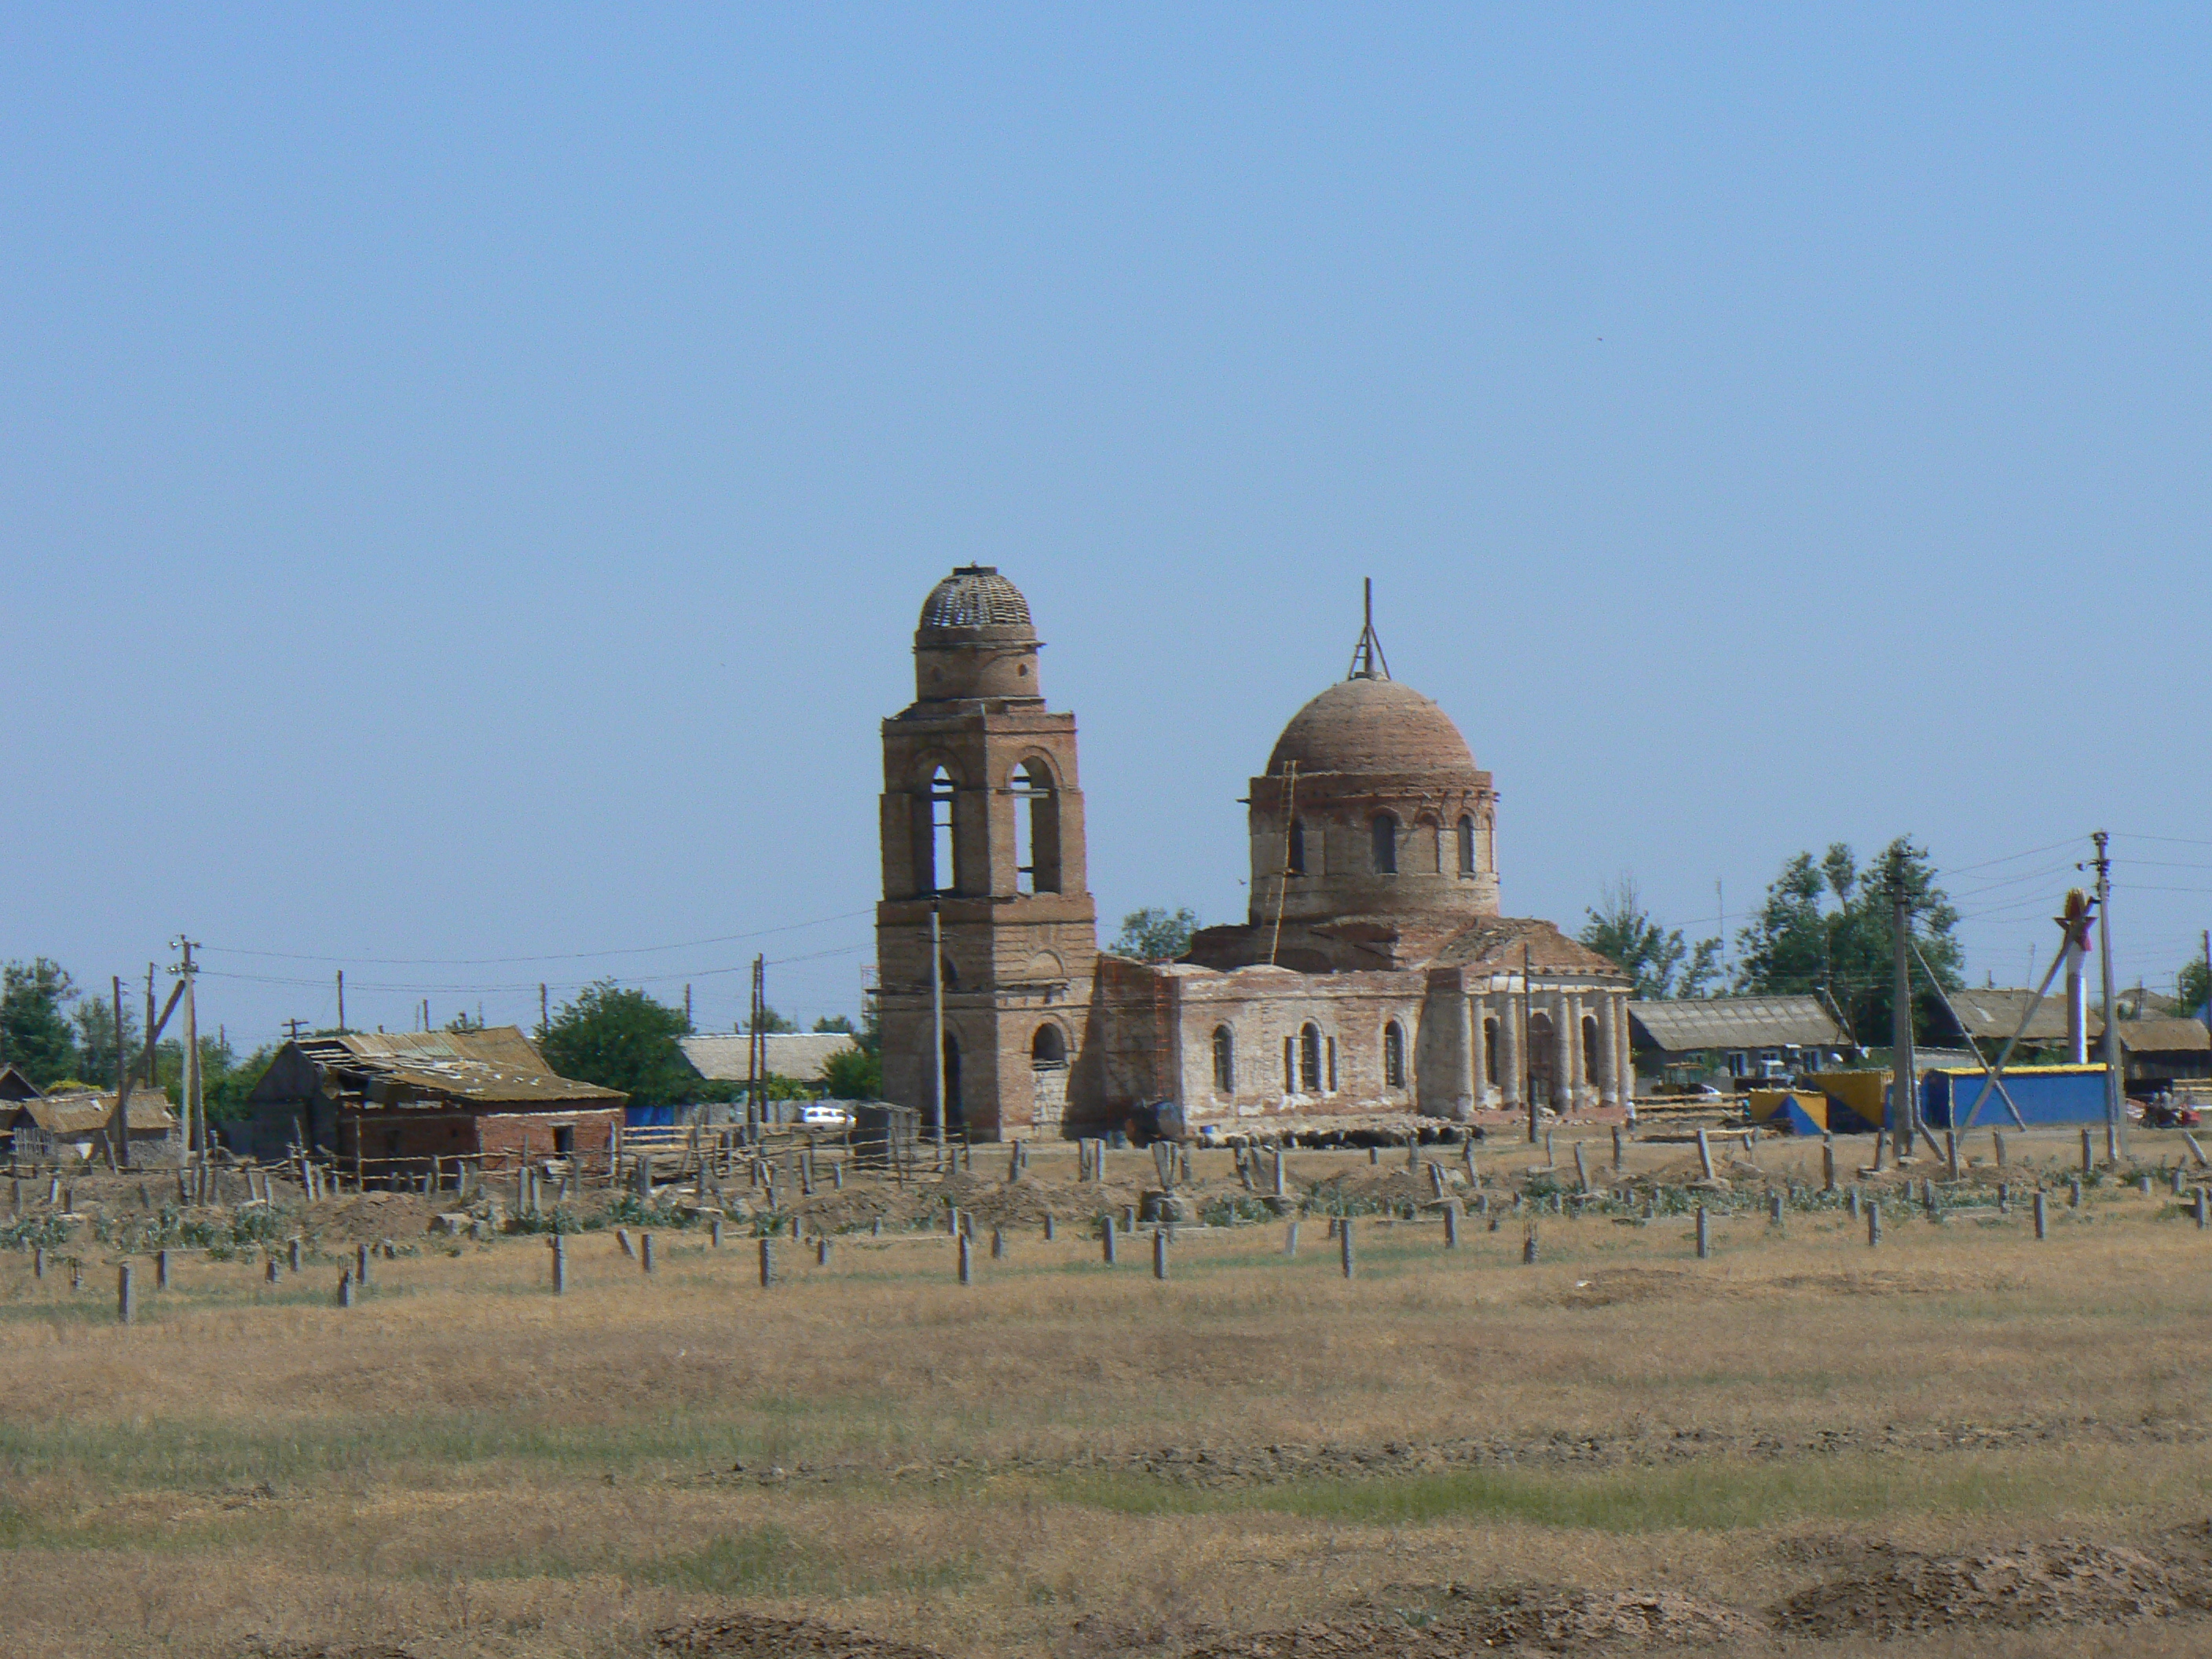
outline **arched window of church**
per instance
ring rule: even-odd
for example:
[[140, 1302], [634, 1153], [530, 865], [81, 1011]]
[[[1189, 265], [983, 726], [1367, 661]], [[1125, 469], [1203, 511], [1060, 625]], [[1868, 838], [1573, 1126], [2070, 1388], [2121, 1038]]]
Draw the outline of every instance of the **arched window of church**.
[[1390, 812], [1376, 813], [1370, 821], [1373, 868], [1377, 874], [1396, 874], [1398, 870], [1397, 835], [1399, 827], [1397, 819]]
[[1300, 1091], [1310, 1095], [1320, 1095], [1322, 1086], [1322, 1053], [1321, 1035], [1316, 1025], [1310, 1022], [1301, 1028], [1298, 1038], [1298, 1060]]
[[929, 860], [932, 893], [950, 894], [957, 891], [957, 865], [955, 831], [956, 788], [948, 769], [939, 765], [932, 776], [929, 793]]
[[1302, 820], [1294, 817], [1291, 822], [1288, 831], [1285, 866], [1288, 873], [1296, 876], [1307, 874], [1306, 861], [1305, 833]]
[[1382, 1035], [1382, 1060], [1383, 1080], [1387, 1087], [1403, 1089], [1406, 1084], [1405, 1035], [1402, 1026], [1395, 1020], [1387, 1024]]
[[1473, 876], [1476, 872], [1476, 849], [1474, 821], [1471, 816], [1462, 815], [1458, 820], [1456, 829], [1457, 872], [1462, 876]]
[[1056, 1024], [1048, 1023], [1040, 1027], [1035, 1034], [1032, 1045], [1032, 1059], [1034, 1066], [1048, 1066], [1063, 1065], [1066, 1062], [1066, 1047], [1065, 1035]]
[[1027, 860], [1018, 865], [1015, 886], [1018, 893], [1058, 892], [1060, 886], [1059, 812], [1056, 790], [1049, 768], [1041, 760], [1032, 759], [1018, 767], [1011, 778], [1009, 792], [1014, 805], [1016, 855]]
[[1487, 1018], [1485, 1023], [1485, 1081], [1493, 1086], [1498, 1085], [1498, 1048], [1500, 1038], [1500, 1024], [1496, 1018]]
[[1212, 1036], [1213, 1074], [1215, 1092], [1226, 1096], [1233, 1095], [1236, 1088], [1234, 1033], [1230, 1027], [1224, 1024], [1216, 1027]]

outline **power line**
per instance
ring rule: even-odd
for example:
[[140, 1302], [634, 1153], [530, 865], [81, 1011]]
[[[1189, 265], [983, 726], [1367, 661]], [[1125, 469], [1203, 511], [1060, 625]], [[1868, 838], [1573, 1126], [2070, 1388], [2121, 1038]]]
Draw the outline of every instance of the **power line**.
[[207, 946], [203, 949], [249, 957], [336, 964], [383, 966], [488, 966], [583, 960], [612, 956], [648, 954], [759, 939], [873, 915], [873, 906], [840, 915], [737, 934], [642, 947], [618, 947], [597, 951], [488, 958], [396, 958], [355, 956], [325, 956], [252, 950], [243, 947]]

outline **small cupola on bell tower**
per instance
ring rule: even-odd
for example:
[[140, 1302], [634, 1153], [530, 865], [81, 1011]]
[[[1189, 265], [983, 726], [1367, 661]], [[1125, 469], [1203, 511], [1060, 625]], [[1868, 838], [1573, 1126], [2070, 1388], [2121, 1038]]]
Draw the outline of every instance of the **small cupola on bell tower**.
[[915, 638], [917, 700], [927, 702], [991, 700], [1042, 699], [1037, 654], [1041, 648], [1024, 596], [993, 566], [957, 567], [933, 589], [923, 608]]

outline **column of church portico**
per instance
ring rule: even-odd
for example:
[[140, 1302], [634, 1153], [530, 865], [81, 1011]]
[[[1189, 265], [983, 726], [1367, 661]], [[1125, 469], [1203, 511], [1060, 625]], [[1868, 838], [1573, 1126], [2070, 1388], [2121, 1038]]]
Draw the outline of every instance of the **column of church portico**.
[[1600, 1080], [1600, 1105], [1609, 1109], [1620, 1104], [1618, 1031], [1618, 1007], [1616, 996], [1610, 992], [1602, 992], [1598, 998]]
[[1468, 1054], [1470, 1097], [1475, 1108], [1480, 1110], [1488, 1105], [1486, 1079], [1488, 1073], [1487, 1037], [1487, 999], [1481, 996], [1469, 998], [1468, 1015], [1469, 1031]]
[[1522, 1086], [1524, 1072], [1522, 1056], [1526, 1034], [1522, 1021], [1521, 999], [1510, 994], [1504, 998], [1499, 1023], [1499, 1064], [1498, 1068], [1501, 1104], [1507, 1109], [1517, 1109], [1524, 1104]]
[[1587, 1109], [1589, 1103], [1590, 1080], [1588, 1077], [1588, 1052], [1583, 1038], [1582, 1023], [1585, 1010], [1585, 1000], [1580, 993], [1569, 993], [1566, 999], [1569, 1012], [1568, 1024], [1571, 1033], [1571, 1082], [1569, 1095], [1571, 1108], [1578, 1111]]
[[1563, 1114], [1573, 1109], [1576, 1091], [1575, 1076], [1578, 1066], [1580, 1045], [1572, 1029], [1572, 999], [1563, 990], [1555, 992], [1549, 1000], [1552, 1008], [1555, 1052], [1553, 1071], [1554, 1088], [1559, 1097], [1551, 1103], [1554, 1110]]
[[1617, 994], [1613, 1000], [1616, 1006], [1616, 1036], [1621, 1103], [1632, 1112], [1635, 1081], [1632, 1029], [1627, 1010], [1630, 999], [1626, 993]]

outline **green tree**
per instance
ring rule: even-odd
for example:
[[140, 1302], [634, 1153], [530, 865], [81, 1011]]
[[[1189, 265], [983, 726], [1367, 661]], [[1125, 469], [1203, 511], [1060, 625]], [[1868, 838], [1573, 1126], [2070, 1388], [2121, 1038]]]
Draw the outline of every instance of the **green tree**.
[[771, 1007], [764, 1007], [757, 1017], [749, 1016], [746, 1023], [741, 1029], [750, 1031], [757, 1030], [766, 1034], [795, 1033], [799, 1028], [794, 1023]]
[[854, 1034], [857, 1030], [848, 1016], [835, 1015], [818, 1018], [811, 1030], [817, 1034], [836, 1033]]
[[1718, 977], [1719, 939], [1711, 939], [1688, 945], [1681, 929], [1663, 930], [1643, 908], [1632, 873], [1626, 872], [1601, 893], [1600, 905], [1585, 911], [1589, 920], [1578, 936], [1581, 942], [1617, 963], [1632, 977], [1638, 1000], [1700, 997]]
[[[110, 1000], [94, 996], [82, 1000], [70, 1014], [76, 1029], [77, 1075], [99, 1088], [113, 1091], [117, 1077], [117, 1039], [114, 1004]], [[143, 1073], [143, 1037], [131, 994], [126, 990], [122, 1004], [122, 1045], [132, 1079], [141, 1079]]]
[[2181, 1012], [2186, 1016], [2203, 1017], [2209, 994], [2212, 994], [2212, 974], [2208, 974], [2207, 962], [2202, 957], [2194, 957], [2184, 965], [2177, 976], [2177, 1000]]
[[678, 1040], [690, 1031], [682, 1011], [660, 1003], [647, 993], [603, 981], [592, 985], [556, 1012], [539, 1045], [549, 1064], [559, 1075], [626, 1091], [634, 1105], [673, 1105], [702, 1097], [702, 1081], [684, 1054]]
[[0, 969], [0, 1062], [15, 1066], [34, 1085], [42, 1089], [75, 1074], [80, 1065], [74, 1032], [65, 1007], [78, 994], [70, 975], [55, 963], [42, 957], [27, 963], [10, 963]]
[[1148, 962], [1171, 961], [1185, 954], [1200, 924], [1198, 917], [1185, 907], [1171, 911], [1149, 907], [1127, 914], [1122, 918], [1120, 933], [1108, 948], [1112, 954]]
[[836, 1098], [855, 1100], [880, 1099], [882, 1086], [882, 1066], [880, 1055], [859, 1048], [832, 1054], [823, 1063], [823, 1076], [828, 1092]]
[[[1740, 959], [1735, 989], [1752, 994], [1825, 994], [1843, 1013], [1855, 1042], [1884, 1047], [1889, 1038], [1893, 980], [1893, 889], [1900, 887], [1906, 899], [1908, 927], [1929, 967], [1946, 989], [1960, 987], [1962, 952], [1953, 933], [1958, 915], [1940, 887], [1927, 854], [1901, 836], [1863, 870], [1847, 844], [1835, 842], [1818, 861], [1804, 852], [1786, 862], [1753, 922], [1737, 934]], [[1916, 957], [1913, 964], [1916, 1036], [1936, 1027], [1941, 1006]]]

